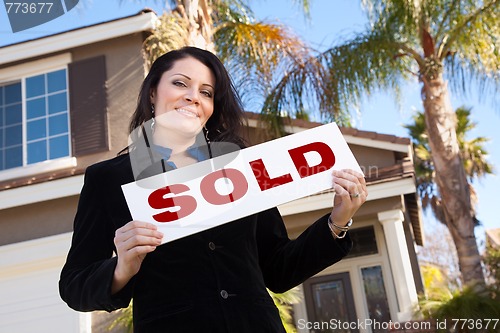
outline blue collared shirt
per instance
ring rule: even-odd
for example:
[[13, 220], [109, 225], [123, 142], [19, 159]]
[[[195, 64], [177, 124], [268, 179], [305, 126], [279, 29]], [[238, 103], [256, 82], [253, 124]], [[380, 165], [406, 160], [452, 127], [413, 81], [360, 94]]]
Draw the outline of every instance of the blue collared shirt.
[[[199, 162], [210, 158], [208, 148], [207, 146], [201, 146], [193, 145], [186, 150], [189, 155], [194, 158]], [[171, 156], [172, 152], [171, 148], [160, 146], [153, 143], [152, 147], [156, 152], [162, 156], [162, 158], [166, 163], [168, 165], [174, 169], [178, 168], [177, 167], [174, 162], [169, 160]]]

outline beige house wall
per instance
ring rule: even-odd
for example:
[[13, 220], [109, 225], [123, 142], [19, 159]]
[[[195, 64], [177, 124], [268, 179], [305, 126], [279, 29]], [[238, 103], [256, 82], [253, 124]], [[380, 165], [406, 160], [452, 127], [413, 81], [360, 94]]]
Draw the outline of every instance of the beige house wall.
[[101, 55], [105, 55], [106, 63], [106, 78], [108, 117], [108, 126], [110, 147], [109, 151], [85, 156], [78, 158], [78, 167], [86, 167], [96, 162], [114, 157], [122, 149], [127, 146], [128, 138], [128, 128], [131, 117], [135, 109], [140, 86], [145, 77], [145, 72], [143, 56], [141, 51], [142, 39], [142, 34], [135, 34], [73, 49], [72, 51], [73, 61], [81, 60]]
[[[128, 125], [132, 114], [135, 109], [138, 93], [145, 74], [143, 56], [140, 50], [143, 38], [142, 33], [136, 34], [104, 41], [65, 51], [70, 53], [73, 62], [105, 54], [106, 63], [108, 119], [108, 126], [110, 147], [109, 151], [77, 157], [77, 169], [82, 169], [99, 161], [111, 158], [127, 145], [128, 137]], [[73, 227], [73, 219], [76, 211], [78, 196], [73, 196], [0, 210], [0, 246], [72, 231]], [[25, 62], [34, 60], [30, 59]]]
[[76, 211], [78, 196], [72, 196], [59, 199], [47, 201], [0, 210], [0, 246], [13, 243], [40, 238], [72, 231], [73, 229], [73, 219]]

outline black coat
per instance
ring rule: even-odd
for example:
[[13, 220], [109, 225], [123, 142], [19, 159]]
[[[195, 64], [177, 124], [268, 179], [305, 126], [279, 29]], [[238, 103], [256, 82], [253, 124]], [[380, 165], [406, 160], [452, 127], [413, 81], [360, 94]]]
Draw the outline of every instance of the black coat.
[[121, 291], [114, 295], [110, 293], [112, 279], [117, 260], [112, 255], [115, 250], [113, 241], [115, 230], [132, 220], [120, 185], [134, 181], [129, 155], [121, 155], [111, 160], [95, 164], [87, 169], [75, 219], [72, 243], [59, 283], [61, 297], [72, 308], [79, 311], [105, 310], [110, 311], [127, 306], [133, 296], [134, 302], [134, 331], [147, 333], [164, 332], [284, 332], [278, 312], [265, 288], [278, 292], [283, 292], [301, 283], [306, 279], [338, 261], [347, 254], [352, 245], [349, 236], [339, 240], [333, 239], [327, 224], [327, 216], [320, 218], [295, 240], [289, 240], [282, 218], [276, 208], [261, 212], [160, 246], [146, 257], [139, 272]]

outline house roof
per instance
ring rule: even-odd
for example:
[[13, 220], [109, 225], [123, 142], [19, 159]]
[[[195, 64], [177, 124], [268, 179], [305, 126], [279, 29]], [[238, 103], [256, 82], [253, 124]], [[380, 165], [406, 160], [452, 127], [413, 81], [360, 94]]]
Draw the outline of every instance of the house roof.
[[[343, 135], [347, 135], [359, 138], [363, 138], [382, 142], [386, 142], [404, 145], [408, 146], [411, 142], [410, 138], [401, 137], [393, 135], [377, 133], [378, 132], [359, 130], [354, 128], [346, 127], [339, 127]], [[288, 132], [297, 132], [295, 131], [289, 131], [290, 128], [310, 129], [324, 124], [317, 122], [309, 121], [301, 119], [294, 119], [288, 118], [285, 122], [285, 129], [288, 129]], [[259, 120], [260, 116], [258, 113], [246, 112], [247, 119], [252, 120]]]
[[[358, 130], [358, 129], [346, 127], [340, 127], [340, 130], [348, 144], [353, 144], [368, 147], [390, 150], [403, 153], [407, 155], [410, 154], [409, 148], [411, 144], [411, 139], [393, 135], [383, 134], [371, 131]], [[322, 123], [298, 119], [284, 118], [284, 128], [287, 133], [295, 133], [322, 125]], [[261, 119], [259, 113], [246, 112], [249, 127], [257, 127], [261, 125]]]
[[81, 46], [118, 37], [151, 30], [157, 18], [156, 14], [150, 9], [145, 9], [133, 15], [92, 25], [82, 27], [39, 38], [8, 45], [0, 47], [0, 51], [2, 55], [0, 59], [0, 67], [28, 59], [46, 55]]

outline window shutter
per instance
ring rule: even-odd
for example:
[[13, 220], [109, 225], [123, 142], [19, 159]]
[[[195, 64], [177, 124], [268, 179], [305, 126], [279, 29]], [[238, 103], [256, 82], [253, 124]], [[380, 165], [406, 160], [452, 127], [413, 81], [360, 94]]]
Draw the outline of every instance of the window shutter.
[[73, 156], [79, 156], [109, 150], [109, 145], [107, 119], [106, 76], [105, 55], [95, 57], [71, 63], [68, 67], [70, 103], [70, 112]]

